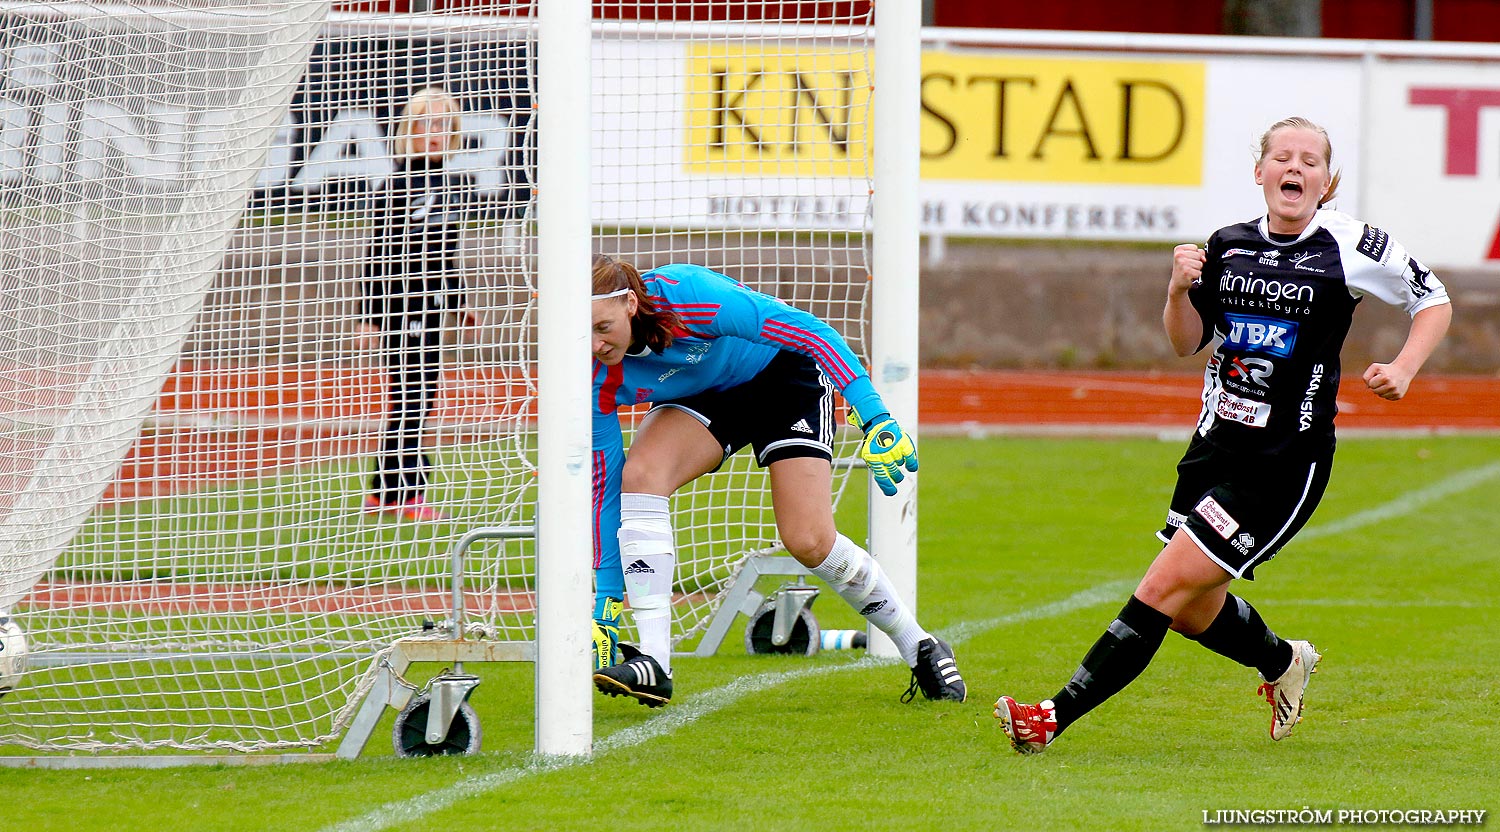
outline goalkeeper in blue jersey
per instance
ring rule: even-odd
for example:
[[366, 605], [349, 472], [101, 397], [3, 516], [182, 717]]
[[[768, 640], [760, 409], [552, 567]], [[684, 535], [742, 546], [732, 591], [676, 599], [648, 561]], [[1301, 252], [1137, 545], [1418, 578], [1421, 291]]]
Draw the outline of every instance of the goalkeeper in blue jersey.
[[[849, 421], [865, 433], [861, 452], [882, 491], [893, 496], [906, 471], [918, 470], [914, 446], [887, 410], [868, 375], [840, 335], [816, 317], [704, 267], [683, 264], [663, 266], [641, 275], [632, 265], [601, 255], [594, 258], [592, 276], [594, 566], [596, 571], [595, 684], [605, 694], [630, 696], [653, 708], [669, 702], [673, 690], [670, 660], [671, 603], [676, 560], [668, 498], [680, 487], [718, 468], [738, 449], [751, 446], [760, 465], [768, 469], [779, 536], [789, 553], [892, 639], [914, 675], [906, 696], [963, 701], [967, 691], [949, 646], [920, 626], [878, 563], [863, 548], [836, 530], [831, 504], [833, 416], [832, 393], [836, 388], [850, 404]], [[617, 408], [650, 401], [654, 404], [636, 434], [627, 458]], [[618, 643], [618, 620], [628, 598], [640, 636], [640, 648]]]

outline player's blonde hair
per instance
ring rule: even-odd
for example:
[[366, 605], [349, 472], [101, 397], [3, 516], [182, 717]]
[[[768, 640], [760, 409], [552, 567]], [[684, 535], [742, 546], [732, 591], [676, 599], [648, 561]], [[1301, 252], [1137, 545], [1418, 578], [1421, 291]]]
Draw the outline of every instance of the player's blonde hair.
[[414, 93], [403, 108], [398, 119], [395, 137], [395, 152], [398, 157], [405, 158], [415, 155], [411, 146], [411, 125], [416, 119], [431, 116], [448, 116], [451, 120], [451, 129], [448, 136], [447, 152], [451, 153], [461, 148], [462, 144], [460, 116], [462, 109], [457, 100], [443, 87], [434, 85], [423, 88]]
[[1325, 143], [1325, 162], [1332, 172], [1330, 183], [1326, 192], [1320, 199], [1318, 204], [1320, 208], [1335, 198], [1341, 179], [1341, 170], [1333, 170], [1331, 141], [1324, 127], [1306, 118], [1298, 116], [1290, 116], [1273, 124], [1262, 134], [1259, 144], [1259, 153], [1256, 159], [1258, 165], [1262, 162], [1269, 151], [1271, 138], [1276, 131], [1287, 128], [1295, 128], [1311, 130], [1321, 135]]

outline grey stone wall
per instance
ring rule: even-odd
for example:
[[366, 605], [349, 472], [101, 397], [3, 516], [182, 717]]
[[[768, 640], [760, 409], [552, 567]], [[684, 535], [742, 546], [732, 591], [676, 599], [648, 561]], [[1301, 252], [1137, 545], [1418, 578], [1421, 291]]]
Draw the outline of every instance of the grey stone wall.
[[[1170, 265], [1171, 245], [1142, 246], [949, 241], [941, 262], [924, 262], [921, 311], [923, 364], [929, 366], [1009, 368], [1148, 368], [1195, 370], [1202, 367], [1202, 356], [1179, 360], [1171, 352], [1159, 322]], [[1500, 271], [1437, 270], [1454, 300], [1455, 320], [1448, 337], [1428, 364], [1430, 372], [1500, 374]], [[1410, 320], [1402, 311], [1369, 298], [1359, 306], [1343, 356], [1346, 369], [1394, 358], [1405, 339]]]

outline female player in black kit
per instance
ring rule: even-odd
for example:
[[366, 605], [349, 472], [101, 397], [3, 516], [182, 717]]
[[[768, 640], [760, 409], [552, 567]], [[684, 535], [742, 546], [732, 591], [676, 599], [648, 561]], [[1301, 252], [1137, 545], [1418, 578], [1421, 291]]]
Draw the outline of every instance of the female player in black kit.
[[384, 191], [377, 196], [374, 230], [367, 258], [364, 289], [364, 320], [358, 328], [365, 339], [382, 342], [390, 379], [389, 407], [382, 450], [376, 462], [364, 511], [415, 521], [441, 521], [443, 514], [425, 501], [430, 459], [421, 446], [425, 421], [436, 401], [441, 371], [444, 314], [455, 313], [463, 324], [472, 324], [457, 269], [467, 187], [443, 168], [448, 156], [461, 146], [458, 102], [441, 87], [427, 87], [414, 94], [401, 112], [394, 142], [399, 166]]
[[1413, 318], [1407, 340], [1394, 361], [1369, 365], [1361, 377], [1375, 396], [1398, 401], [1447, 330], [1452, 313], [1443, 284], [1383, 231], [1321, 206], [1333, 197], [1339, 177], [1330, 172], [1332, 149], [1325, 130], [1303, 118], [1279, 120], [1263, 134], [1254, 174], [1268, 205], [1264, 219], [1219, 229], [1203, 250], [1192, 244], [1176, 246], [1163, 322], [1175, 352], [1184, 357], [1219, 339], [1205, 374], [1204, 404], [1195, 433], [1181, 462], [1166, 525], [1158, 534], [1165, 544], [1121, 612], [1091, 649], [1071, 679], [1053, 698], [1031, 706], [1002, 695], [994, 708], [1016, 751], [1037, 754], [1076, 720], [1130, 683], [1147, 667], [1169, 628], [1243, 665], [1257, 669], [1265, 682], [1259, 690], [1272, 706], [1271, 738], [1283, 739], [1300, 718], [1305, 688], [1320, 656], [1308, 641], [1279, 639], [1250, 604], [1226, 591], [1233, 578], [1253, 579], [1253, 568], [1272, 557], [1308, 521], [1326, 486], [1335, 445], [1333, 425], [1341, 349], [1356, 305], [1365, 294], [1404, 308]]

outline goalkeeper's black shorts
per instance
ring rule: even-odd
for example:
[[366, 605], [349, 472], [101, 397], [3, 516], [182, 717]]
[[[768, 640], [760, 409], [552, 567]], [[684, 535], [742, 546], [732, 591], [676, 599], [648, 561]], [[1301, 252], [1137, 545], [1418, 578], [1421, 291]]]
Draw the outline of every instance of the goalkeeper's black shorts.
[[1178, 467], [1178, 478], [1165, 525], [1156, 535], [1166, 543], [1178, 529], [1189, 535], [1204, 553], [1233, 576], [1253, 580], [1255, 567], [1274, 556], [1307, 522], [1320, 501], [1328, 483], [1333, 454], [1332, 446], [1313, 454], [1256, 454], [1229, 451], [1215, 446], [1195, 433]]
[[831, 461], [834, 429], [833, 388], [811, 358], [798, 353], [782, 351], [759, 373], [747, 382], [724, 390], [707, 392], [655, 404], [653, 408], [674, 408], [684, 411], [705, 425], [723, 449], [723, 462], [741, 448], [751, 445], [758, 463], [762, 468], [782, 459], [809, 457]]

